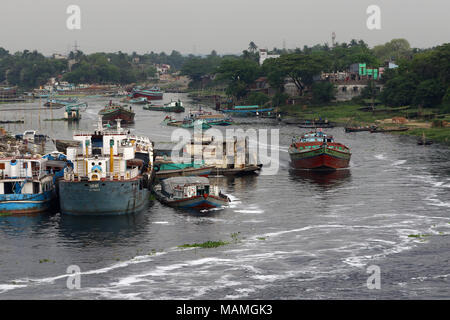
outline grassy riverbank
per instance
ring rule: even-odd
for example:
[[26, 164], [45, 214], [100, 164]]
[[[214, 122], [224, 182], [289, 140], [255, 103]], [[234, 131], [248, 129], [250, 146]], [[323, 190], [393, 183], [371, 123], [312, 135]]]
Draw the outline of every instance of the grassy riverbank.
[[[325, 106], [306, 106], [292, 105], [279, 107], [278, 111], [285, 113], [284, 118], [296, 118], [308, 120], [320, 119], [327, 119], [332, 122], [336, 122], [340, 127], [345, 125], [354, 126], [377, 125], [382, 127], [399, 126], [389, 121], [394, 117], [402, 117], [409, 118], [409, 115], [419, 112], [419, 109], [410, 108], [405, 110], [404, 108], [391, 108], [383, 106], [376, 106], [380, 112], [370, 112], [360, 110], [363, 106], [359, 105], [345, 104], [337, 104]], [[404, 126], [410, 127], [410, 130], [396, 134], [410, 135], [420, 137], [425, 133], [426, 138], [432, 140], [450, 145], [450, 128], [432, 128], [431, 121], [419, 118], [415, 119], [410, 119]], [[425, 110], [421, 112], [425, 117], [435, 110]], [[450, 115], [446, 115], [442, 120], [450, 121]]]

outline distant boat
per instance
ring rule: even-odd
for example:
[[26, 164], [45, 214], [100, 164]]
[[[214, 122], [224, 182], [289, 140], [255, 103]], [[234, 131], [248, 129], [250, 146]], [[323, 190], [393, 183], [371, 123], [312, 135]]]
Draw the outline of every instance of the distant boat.
[[420, 145], [429, 145], [433, 144], [433, 141], [429, 139], [426, 139], [425, 133], [423, 133], [422, 137], [417, 140], [417, 144]]
[[210, 112], [206, 112], [201, 110], [200, 111], [194, 112], [190, 112], [186, 119], [202, 120], [206, 122], [208, 124], [212, 126], [214, 125], [219, 126], [227, 126], [232, 125], [233, 121], [231, 117], [230, 116], [226, 116], [223, 114], [214, 114]]
[[201, 119], [197, 120], [191, 119], [186, 119], [182, 122], [181, 127], [186, 128], [201, 128], [202, 130], [206, 130], [211, 128], [212, 126], [206, 122], [207, 121]]
[[349, 166], [351, 155], [349, 148], [342, 144], [334, 141], [333, 137], [325, 134], [321, 131], [303, 134], [300, 138], [294, 138], [289, 148], [289, 153], [291, 161], [291, 166], [295, 169], [331, 170], [346, 168]]
[[407, 127], [389, 128], [377, 128], [379, 127], [370, 130], [371, 133], [380, 133], [397, 132], [402, 132], [407, 131], [410, 129]]
[[298, 127], [303, 128], [313, 128], [311, 129], [320, 128], [331, 128], [335, 127], [335, 123], [329, 121], [325, 119], [325, 120], [320, 119], [318, 120], [304, 120], [301, 122], [297, 123]]
[[163, 92], [157, 87], [153, 87], [149, 89], [133, 89], [130, 95], [133, 98], [137, 98], [142, 97], [147, 99], [148, 101], [153, 100], [162, 100], [163, 98]]
[[143, 107], [143, 109], [153, 111], [173, 112], [177, 113], [181, 113], [185, 111], [183, 104], [180, 100], [176, 101], [173, 101], [167, 104], [163, 105], [147, 105]]
[[64, 116], [64, 119], [68, 121], [77, 121], [81, 119], [81, 113], [82, 109], [83, 111], [87, 109], [88, 105], [87, 103], [77, 103], [73, 104], [70, 104], [66, 105]]
[[346, 133], [357, 132], [369, 131], [373, 130], [377, 128], [377, 126], [367, 126], [365, 127], [345, 127], [345, 131]]
[[130, 106], [129, 108], [128, 108], [124, 106], [112, 104], [112, 101], [110, 101], [109, 105], [105, 106], [101, 111], [100, 109], [99, 115], [102, 116], [102, 120], [105, 122], [112, 122], [116, 120], [117, 119], [121, 119], [123, 123], [127, 124], [128, 123], [133, 123], [134, 121], [135, 114]]
[[140, 97], [140, 98], [133, 99], [126, 101], [132, 104], [148, 104], [148, 99], [144, 97]]
[[226, 113], [232, 113], [236, 115], [245, 116], [253, 115], [254, 116], [264, 112], [269, 112], [273, 110], [273, 108], [267, 107], [260, 107], [256, 105], [253, 105], [249, 106], [235, 106], [230, 109], [222, 109], [219, 111]]
[[169, 206], [188, 209], [205, 209], [218, 208], [229, 204], [230, 200], [228, 196], [222, 194], [218, 186], [211, 184], [208, 178], [202, 177], [175, 177], [164, 180], [154, 188], [156, 197], [161, 202]]
[[81, 146], [81, 142], [79, 141], [73, 140], [69, 140], [55, 139], [57, 140], [52, 140], [56, 147], [56, 148], [59, 152], [66, 153], [68, 147], [77, 148]]
[[79, 100], [76, 98], [70, 98], [68, 99], [47, 99], [47, 101], [44, 105], [44, 106], [52, 108], [61, 108], [65, 106], [78, 103]]
[[48, 137], [47, 135], [39, 134], [34, 130], [28, 130], [23, 133], [24, 134], [19, 134], [15, 135], [15, 137], [17, 140], [21, 140], [29, 142], [36, 143], [44, 142], [46, 141]]

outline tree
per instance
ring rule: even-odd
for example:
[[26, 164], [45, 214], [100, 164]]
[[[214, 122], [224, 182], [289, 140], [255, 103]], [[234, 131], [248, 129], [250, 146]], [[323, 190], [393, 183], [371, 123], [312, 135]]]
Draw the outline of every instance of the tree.
[[259, 92], [251, 92], [248, 96], [246, 100], [249, 105], [255, 105], [262, 106], [267, 103], [270, 99], [266, 94]]
[[294, 83], [302, 95], [303, 95], [305, 89], [310, 86], [313, 82], [313, 77], [319, 74], [324, 68], [325, 70], [329, 62], [322, 53], [303, 54], [293, 54], [282, 55], [279, 59], [279, 64], [282, 69], [286, 74]]
[[257, 51], [258, 47], [252, 40], [249, 44], [249, 48], [248, 48], [250, 52], [255, 53]]
[[421, 82], [417, 87], [414, 95], [413, 104], [420, 106], [427, 107], [434, 107], [438, 106], [441, 102], [446, 92], [445, 88], [441, 84], [438, 79], [430, 79]]
[[217, 71], [217, 76], [218, 80], [222, 80], [228, 83], [227, 94], [235, 97], [239, 99], [245, 96], [248, 92], [249, 87], [260, 74], [260, 68], [258, 63], [254, 61], [248, 59], [238, 58], [229, 58], [223, 60], [220, 65]]
[[312, 93], [314, 101], [318, 102], [319, 103], [326, 103], [331, 101], [336, 98], [335, 97], [335, 88], [333, 84], [329, 82], [315, 82], [312, 86]]
[[382, 61], [397, 61], [401, 59], [410, 58], [412, 54], [412, 51], [409, 42], [405, 39], [394, 39], [388, 42], [383, 45], [378, 45], [373, 48], [373, 52], [378, 59]]

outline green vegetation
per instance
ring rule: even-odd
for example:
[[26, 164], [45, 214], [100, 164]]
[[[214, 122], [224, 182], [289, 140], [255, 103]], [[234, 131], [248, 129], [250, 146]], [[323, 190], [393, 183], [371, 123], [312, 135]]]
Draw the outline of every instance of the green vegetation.
[[63, 71], [67, 69], [67, 61], [44, 57], [44, 56], [36, 51], [31, 52], [27, 50], [11, 54], [6, 50], [0, 47], [0, 82], [6, 82], [10, 85], [17, 86], [27, 89], [34, 88], [44, 84], [48, 81], [48, 79], [62, 73]]
[[432, 235], [429, 234], [412, 234], [408, 235], [408, 237], [413, 238], [418, 238], [420, 239], [424, 237], [428, 237]]
[[171, 66], [170, 72], [175, 72], [181, 69], [184, 63], [193, 56], [186, 57], [174, 50], [169, 56], [163, 52], [158, 54], [153, 52], [141, 55], [134, 52], [130, 55], [122, 52], [112, 53], [95, 53], [87, 55], [80, 51], [71, 52], [66, 59], [56, 59], [52, 57], [45, 57], [40, 52], [26, 50], [12, 54], [0, 47], [0, 81], [12, 86], [18, 86], [25, 89], [35, 88], [44, 85], [49, 78], [62, 76], [64, 80], [74, 83], [127, 84], [152, 79], [156, 74], [155, 64], [167, 64]]
[[39, 263], [50, 263], [50, 262], [54, 263], [57, 261], [52, 261], [48, 259], [41, 259], [40, 258]]
[[200, 244], [196, 243], [192, 244], [186, 244], [178, 246], [180, 248], [215, 248], [226, 245], [230, 244], [230, 242], [222, 241], [208, 241]]
[[186, 244], [178, 246], [180, 248], [208, 248], [206, 249], [212, 248], [216, 248], [222, 246], [228, 245], [232, 243], [236, 243], [240, 242], [239, 238], [240, 232], [235, 232], [237, 233], [232, 233], [230, 236], [232, 240], [231, 242], [229, 241], [207, 241], [203, 243]]
[[417, 54], [410, 60], [400, 60], [399, 64], [400, 68], [389, 70], [383, 75], [384, 89], [380, 95], [381, 99], [386, 105], [393, 106], [409, 105], [425, 107], [435, 107], [439, 106], [443, 111], [448, 110], [450, 97], [450, 44], [444, 44], [433, 49]]

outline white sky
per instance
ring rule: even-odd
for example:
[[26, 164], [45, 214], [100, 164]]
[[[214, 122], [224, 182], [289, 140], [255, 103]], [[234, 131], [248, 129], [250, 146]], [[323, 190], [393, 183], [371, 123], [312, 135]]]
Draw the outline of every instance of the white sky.
[[[449, 42], [450, 20], [450, 0], [234, 0], [28, 0], [0, 0], [0, 46], [12, 52], [27, 49], [36, 49], [46, 54], [68, 52], [77, 40], [81, 50], [87, 53], [103, 51], [108, 52], [122, 51], [143, 53], [152, 51], [169, 53], [174, 49], [184, 53], [208, 53], [214, 49], [220, 53], [238, 53], [247, 48], [250, 41], [254, 41], [259, 47], [271, 49], [275, 47], [282, 48], [284, 40], [288, 49], [327, 42], [331, 44], [331, 32], [336, 32], [338, 42], [348, 42], [353, 38], [366, 40], [371, 46], [384, 43], [394, 38], [407, 38], [413, 47], [429, 47]], [[366, 26], [366, 8], [373, 4], [381, 6], [381, 30], [369, 31]], [[69, 16], [66, 12], [67, 7], [73, 4], [81, 7], [81, 30], [67, 30], [66, 21]]]

